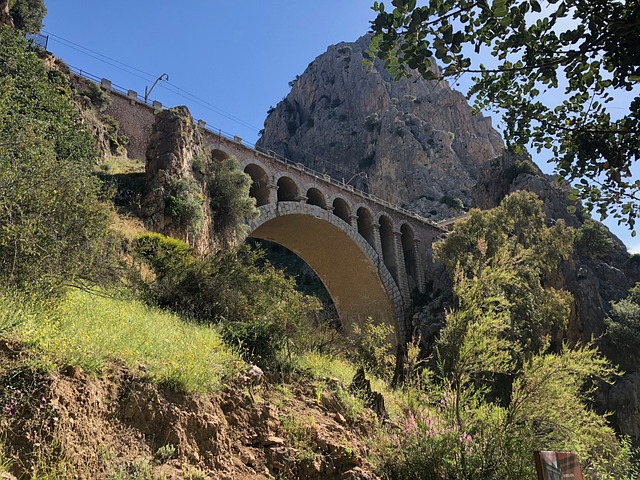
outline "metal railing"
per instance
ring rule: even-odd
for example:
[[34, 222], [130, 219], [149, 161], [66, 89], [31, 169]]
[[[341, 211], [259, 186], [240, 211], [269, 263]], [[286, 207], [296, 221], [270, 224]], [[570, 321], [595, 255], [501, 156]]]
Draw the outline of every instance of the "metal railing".
[[[393, 204], [370, 193], [360, 190], [349, 184], [335, 179], [327, 174], [316, 171], [298, 162], [293, 161], [270, 150], [265, 149], [232, 134], [217, 128], [212, 128], [202, 121], [198, 122], [194, 121], [197, 126], [213, 134], [239, 144], [250, 150], [265, 156], [284, 165], [292, 167], [326, 183], [330, 184], [378, 204], [428, 225], [437, 226], [439, 222], [437, 223], [403, 207]], [[77, 68], [69, 65], [72, 72], [77, 75], [105, 87], [105, 80], [110, 90], [138, 103], [143, 104], [155, 109], [168, 109], [159, 102], [146, 99], [133, 90], [129, 90]]]

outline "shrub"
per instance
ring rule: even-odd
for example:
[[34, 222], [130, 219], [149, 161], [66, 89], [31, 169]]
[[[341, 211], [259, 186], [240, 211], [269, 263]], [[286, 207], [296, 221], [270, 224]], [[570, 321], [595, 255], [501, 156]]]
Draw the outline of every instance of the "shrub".
[[47, 9], [43, 0], [9, 0], [10, 14], [14, 22], [15, 28], [31, 34], [41, 32], [43, 20], [47, 13]]
[[608, 317], [604, 320], [607, 328], [606, 333], [610, 338], [613, 344], [618, 347], [627, 348], [631, 351], [637, 351], [640, 346], [640, 283], [637, 283], [630, 291], [627, 297], [617, 302], [612, 302], [612, 307]]
[[608, 254], [612, 251], [614, 243], [606, 227], [599, 222], [588, 219], [577, 229], [575, 242], [576, 250], [582, 255], [591, 258], [600, 258]]
[[370, 316], [361, 328], [356, 324], [353, 325], [354, 334], [356, 338], [353, 342], [354, 350], [354, 362], [380, 378], [390, 380], [392, 376], [395, 362], [395, 356], [389, 352], [389, 339], [393, 334], [394, 331], [392, 326], [387, 324], [376, 324]]
[[276, 323], [286, 329], [287, 338], [301, 344], [304, 340], [302, 333], [306, 328], [306, 315], [319, 309], [319, 302], [296, 291], [294, 282], [264, 260], [262, 251], [253, 250], [247, 245], [228, 250], [219, 250], [203, 258], [194, 258], [187, 245], [182, 242], [156, 234], [142, 235], [134, 244], [135, 255], [150, 266], [156, 275], [155, 279], [147, 285], [148, 298], [159, 305], [188, 316], [202, 323], [267, 321]]
[[214, 228], [217, 232], [227, 233], [233, 230], [246, 219], [256, 218], [258, 212], [255, 206], [255, 199], [249, 196], [249, 192], [252, 180], [250, 176], [240, 170], [238, 160], [232, 157], [220, 160], [213, 159], [207, 180], [207, 186], [210, 198], [210, 204], [213, 216]]
[[379, 113], [372, 113], [365, 118], [364, 123], [365, 127], [369, 132], [373, 132], [375, 129], [380, 123], [380, 118], [378, 114]]
[[111, 96], [98, 85], [92, 82], [89, 82], [87, 89], [83, 92], [91, 101], [94, 106], [100, 111], [104, 111], [108, 108], [112, 101]]
[[453, 196], [446, 194], [448, 195], [443, 195], [440, 200], [440, 203], [444, 204], [452, 208], [460, 210], [464, 210], [464, 205], [461, 199], [457, 197], [451, 197]]
[[97, 156], [94, 137], [84, 128], [73, 103], [67, 95], [61, 95], [59, 88], [68, 88], [68, 81], [60, 75], [50, 77], [42, 61], [32, 52], [28, 52], [25, 38], [4, 28], [0, 33], [0, 141], [0, 262], [0, 281], [29, 291], [47, 295], [58, 292], [66, 285], [85, 279], [100, 280], [96, 275], [113, 257], [108, 229], [110, 220], [108, 207], [100, 202], [101, 190], [99, 181], [92, 175]]
[[129, 143], [129, 138], [121, 132], [119, 122], [114, 118], [106, 114], [102, 119], [102, 122], [105, 126], [107, 130], [111, 155], [118, 155]]
[[521, 159], [523, 160], [518, 160], [505, 171], [505, 176], [506, 180], [510, 183], [517, 177], [521, 174], [526, 174], [530, 175], [535, 176], [539, 175], [540, 171], [533, 162], [527, 159]]
[[272, 321], [256, 320], [257, 321], [233, 322], [223, 322], [220, 326], [221, 335], [226, 344], [237, 351], [247, 363], [254, 364], [265, 370], [277, 367], [279, 356], [286, 344], [287, 336], [282, 326]]
[[167, 186], [167, 194], [165, 198], [165, 213], [172, 218], [177, 226], [184, 227], [191, 233], [196, 233], [200, 231], [203, 225], [204, 219], [204, 209], [202, 195], [200, 189], [195, 181], [190, 178], [169, 179]]

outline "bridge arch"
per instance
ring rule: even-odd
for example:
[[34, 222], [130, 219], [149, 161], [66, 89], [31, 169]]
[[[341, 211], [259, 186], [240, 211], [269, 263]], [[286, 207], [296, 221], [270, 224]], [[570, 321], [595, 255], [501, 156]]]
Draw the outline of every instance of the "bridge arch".
[[307, 198], [307, 204], [318, 206], [326, 210], [326, 201], [324, 195], [321, 191], [314, 187], [308, 189], [306, 194]]
[[318, 206], [304, 203], [285, 201], [259, 207], [260, 215], [248, 224], [249, 228], [248, 237], [267, 240], [282, 245], [300, 256], [319, 276], [333, 300], [346, 332], [350, 333], [354, 324], [361, 324], [370, 316], [377, 322], [383, 322], [395, 326], [396, 341], [403, 341], [406, 337], [406, 328], [404, 324], [404, 305], [401, 293], [384, 263], [375, 250], [356, 229], [329, 211]]
[[418, 279], [418, 259], [417, 255], [414, 230], [407, 222], [403, 222], [400, 228], [401, 242], [405, 264], [405, 269], [410, 290], [413, 290], [419, 286]]
[[244, 168], [244, 172], [250, 176], [252, 180], [249, 195], [256, 199], [256, 206], [262, 206], [270, 203], [270, 184], [268, 175], [263, 167], [255, 163], [249, 163]]
[[375, 234], [374, 229], [376, 228], [377, 224], [374, 225], [374, 221], [372, 215], [368, 209], [364, 207], [360, 207], [357, 211], [357, 229], [360, 235], [365, 238], [369, 245], [375, 249]]
[[300, 197], [300, 191], [297, 185], [293, 179], [287, 176], [281, 176], [277, 181], [277, 202], [286, 201], [297, 201]]
[[351, 223], [350, 218], [352, 214], [352, 210], [348, 202], [344, 198], [340, 197], [335, 197], [332, 204], [333, 208], [333, 214], [339, 218], [343, 220], [349, 224]]
[[211, 159], [214, 160], [225, 160], [231, 157], [233, 155], [228, 152], [220, 148], [211, 148], [210, 153]]

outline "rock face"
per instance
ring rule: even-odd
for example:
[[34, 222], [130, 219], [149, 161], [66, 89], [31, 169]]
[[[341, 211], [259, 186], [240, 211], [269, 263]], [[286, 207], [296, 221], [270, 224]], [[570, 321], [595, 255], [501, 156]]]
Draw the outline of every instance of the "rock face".
[[11, 17], [9, 5], [9, 0], [0, 0], [0, 26], [7, 25], [13, 29], [14, 25], [13, 18]]
[[[154, 231], [185, 240], [198, 251], [204, 252], [214, 243], [210, 208], [206, 198], [206, 190], [201, 179], [196, 179], [193, 166], [194, 158], [204, 154], [202, 139], [186, 106], [158, 112], [147, 151], [145, 189], [142, 201], [141, 215], [147, 228]], [[200, 202], [195, 206], [202, 209], [197, 213], [201, 217], [195, 226], [192, 222], [182, 221], [177, 215], [171, 215], [171, 197], [185, 204], [192, 202]]]
[[327, 52], [315, 59], [301, 76], [294, 81], [290, 94], [271, 111], [266, 119], [264, 133], [258, 143], [259, 147], [272, 150], [294, 161], [348, 182], [377, 196], [435, 219], [448, 218], [459, 214], [460, 200], [466, 207], [471, 204], [471, 189], [484, 165], [503, 151], [503, 142], [491, 125], [491, 119], [473, 115], [463, 95], [449, 88], [446, 82], [426, 81], [419, 77], [394, 82], [392, 77], [377, 60], [370, 71], [363, 65], [370, 38], [366, 36], [353, 43], [342, 43], [328, 48]]

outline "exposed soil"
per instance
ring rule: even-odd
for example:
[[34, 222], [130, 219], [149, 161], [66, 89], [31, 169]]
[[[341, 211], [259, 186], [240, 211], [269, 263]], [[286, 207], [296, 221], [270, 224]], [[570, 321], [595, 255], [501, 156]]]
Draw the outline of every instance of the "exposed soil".
[[35, 368], [20, 344], [0, 339], [0, 432], [12, 465], [6, 477], [28, 478], [35, 471], [52, 470], [57, 478], [100, 479], [136, 478], [249, 479], [289, 478], [314, 479], [376, 479], [365, 453], [377, 420], [372, 412], [365, 412], [354, 425], [346, 421], [343, 406], [331, 389], [344, 388], [335, 382], [328, 382], [332, 387], [322, 390], [303, 379], [277, 386], [268, 381], [252, 389], [253, 396], [238, 380], [221, 393], [204, 396], [181, 393], [167, 386], [159, 386], [144, 380], [144, 371], [129, 371], [115, 363], [99, 377], [88, 375], [76, 367], [66, 367], [50, 373]]

